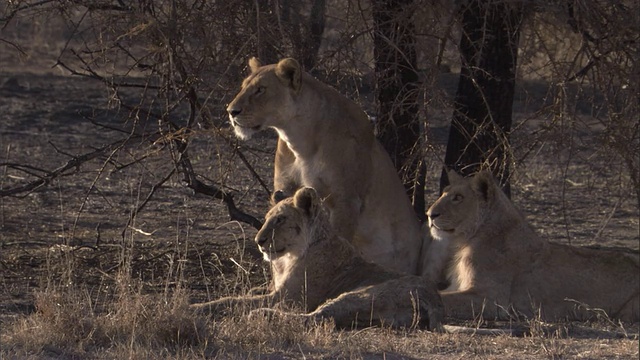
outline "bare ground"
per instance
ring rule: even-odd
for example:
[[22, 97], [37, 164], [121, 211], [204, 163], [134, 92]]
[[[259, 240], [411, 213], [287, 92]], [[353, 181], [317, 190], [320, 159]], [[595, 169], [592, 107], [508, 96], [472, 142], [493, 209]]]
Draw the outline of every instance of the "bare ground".
[[[97, 310], [113, 299], [113, 288], [123, 270], [139, 283], [143, 293], [156, 294], [178, 287], [186, 289], [190, 302], [238, 293], [266, 283], [269, 275], [251, 243], [256, 230], [245, 224], [229, 221], [226, 206], [217, 200], [190, 192], [175, 174], [159, 188], [137, 217], [129, 225], [130, 215], [173, 167], [168, 146], [130, 143], [112, 156], [99, 156], [34, 191], [15, 197], [0, 197], [0, 239], [1, 243], [0, 324], [3, 328], [36, 312], [36, 296], [50, 289], [80, 286], [95, 300]], [[528, 102], [517, 103], [518, 118], [526, 123], [513, 135], [517, 154], [524, 154], [530, 147], [535, 150], [517, 170], [513, 184], [514, 199], [543, 237], [553, 241], [639, 249], [639, 213], [630, 183], [608, 153], [594, 147], [589, 134], [572, 133], [570, 143], [551, 141], [534, 145], [530, 138], [541, 122], [529, 114]], [[93, 124], [89, 119], [106, 126], [120, 124], [131, 117], [99, 82], [74, 77], [18, 72], [0, 73], [0, 162], [27, 165], [52, 171], [78, 156], [127, 135]], [[633, 338], [619, 338], [609, 330], [621, 331], [620, 327], [605, 323], [588, 324], [560, 324], [561, 333], [521, 339], [432, 334], [420, 331], [407, 333], [376, 329], [354, 332], [337, 332], [319, 346], [289, 344], [279, 351], [267, 346], [253, 353], [242, 347], [218, 345], [205, 356], [227, 358], [257, 357], [274, 359], [301, 358], [495, 358], [638, 358], [637, 324], [623, 325]], [[233, 153], [234, 149], [202, 130], [193, 136], [190, 154], [197, 172], [224, 185], [234, 194], [238, 208], [261, 219], [268, 206], [268, 195]], [[435, 200], [448, 111], [444, 109], [432, 111], [432, 148], [429, 154], [429, 190], [427, 202]], [[266, 134], [244, 145], [243, 154], [270, 188], [274, 134]], [[8, 189], [37, 178], [4, 166], [0, 179], [0, 189]], [[62, 349], [44, 350], [32, 358], [81, 358], [94, 356]], [[143, 162], [130, 163], [143, 155], [147, 156]], [[108, 351], [101, 358], [118, 357]]]

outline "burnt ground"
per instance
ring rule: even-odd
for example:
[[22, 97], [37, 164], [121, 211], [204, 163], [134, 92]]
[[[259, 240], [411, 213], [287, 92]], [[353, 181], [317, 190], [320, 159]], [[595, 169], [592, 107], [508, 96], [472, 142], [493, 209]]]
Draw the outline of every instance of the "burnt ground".
[[[245, 224], [229, 220], [226, 205], [219, 200], [193, 192], [183, 185], [180, 177], [174, 175], [155, 190], [153, 196], [130, 224], [131, 214], [174, 168], [169, 146], [134, 139], [116, 151], [106, 153], [67, 171], [46, 185], [35, 190], [1, 198], [0, 208], [2, 287], [0, 294], [0, 310], [3, 315], [32, 311], [33, 291], [49, 284], [59, 284], [70, 281], [94, 289], [104, 288], [122, 269], [144, 283], [149, 292], [175, 285], [176, 279], [183, 278], [197, 297], [240, 289], [244, 284], [238, 280], [250, 274], [255, 284], [266, 281], [261, 262], [251, 242], [256, 230]], [[5, 190], [39, 179], [28, 174], [44, 175], [38, 169], [53, 171], [79, 156], [127, 137], [127, 133], [113, 131], [108, 127], [121, 127], [130, 116], [130, 112], [110, 102], [107, 87], [93, 80], [44, 74], [0, 74], [1, 162], [31, 166], [26, 172], [4, 167], [0, 186]], [[268, 194], [258, 186], [252, 176], [233, 155], [225, 156], [221, 152], [233, 153], [231, 146], [214, 142], [213, 136], [204, 131], [193, 136], [190, 154], [196, 172], [224, 184], [226, 191], [233, 193], [237, 207], [258, 218], [267, 210]], [[253, 144], [256, 148], [243, 148], [243, 153], [267, 183], [274, 143], [267, 134]]]
[[[0, 265], [2, 272], [0, 287], [0, 322], [34, 311], [33, 292], [50, 285], [63, 286], [81, 283], [94, 298], [108, 297], [117, 275], [124, 272], [139, 280], [145, 292], [161, 292], [180, 283], [191, 291], [194, 301], [240, 292], [250, 286], [258, 286], [267, 282], [267, 272], [252, 243], [256, 230], [246, 224], [229, 220], [226, 206], [222, 201], [190, 191], [176, 174], [156, 189], [153, 196], [130, 224], [131, 214], [174, 168], [169, 145], [141, 141], [129, 141], [116, 152], [104, 154], [69, 170], [46, 185], [32, 191], [0, 198]], [[626, 176], [611, 153], [594, 146], [590, 133], [572, 132], [570, 146], [561, 145], [551, 134], [541, 142], [532, 141], [540, 122], [529, 112], [531, 104], [524, 101], [518, 104], [516, 118], [524, 124], [514, 135], [515, 151], [522, 159], [513, 181], [513, 198], [542, 235], [551, 241], [639, 248], [637, 200]], [[105, 86], [96, 81], [75, 77], [17, 72], [0, 74], [0, 162], [30, 166], [21, 171], [8, 167], [0, 168], [0, 189], [5, 190], [34, 180], [43, 173], [35, 168], [51, 171], [64, 165], [75, 157], [126, 137], [126, 133], [110, 130], [110, 126], [121, 126], [132, 115], [119, 104]], [[268, 208], [268, 194], [234, 152], [234, 148], [205, 130], [193, 134], [190, 153], [196, 172], [211, 182], [222, 183], [225, 190], [233, 194], [238, 208], [260, 219]], [[428, 204], [437, 198], [437, 179], [443, 155], [449, 109], [434, 109], [430, 135]], [[267, 133], [242, 145], [242, 153], [261, 179], [270, 187], [275, 136]], [[132, 92], [126, 101], [136, 101], [136, 93]]]

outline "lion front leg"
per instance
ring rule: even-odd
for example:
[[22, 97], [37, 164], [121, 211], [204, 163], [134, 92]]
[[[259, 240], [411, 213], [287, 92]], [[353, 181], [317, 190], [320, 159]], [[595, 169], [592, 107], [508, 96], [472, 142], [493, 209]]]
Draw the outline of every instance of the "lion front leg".
[[362, 246], [366, 247], [370, 239], [364, 239], [360, 236], [355, 239], [360, 219], [360, 210], [362, 202], [359, 198], [351, 197], [344, 197], [341, 195], [335, 194], [331, 194], [325, 199], [325, 203], [327, 204], [330, 211], [330, 221], [337, 234], [346, 239], [357, 247], [361, 251], [365, 249]]
[[463, 291], [447, 292], [441, 293], [441, 297], [444, 304], [446, 315], [455, 319], [474, 320], [480, 317], [487, 319], [510, 319], [512, 312], [507, 300], [502, 301], [481, 295], [472, 290]]
[[190, 305], [190, 308], [198, 312], [213, 315], [237, 309], [244, 312], [248, 312], [255, 309], [265, 307], [269, 307], [274, 305], [278, 299], [274, 293], [269, 294], [241, 297], [225, 297], [212, 301], [201, 303], [195, 303]]
[[434, 331], [441, 331], [444, 314], [443, 305], [436, 291], [429, 292], [420, 286], [412, 289], [405, 287], [393, 280], [388, 283], [376, 285], [345, 293], [324, 303], [314, 311], [308, 314], [309, 318], [318, 320], [326, 318], [332, 318], [337, 328], [359, 328], [380, 325], [391, 326], [397, 328], [405, 328], [424, 327]]
[[273, 206], [285, 198], [292, 197], [296, 190], [303, 186], [300, 171], [295, 167], [296, 156], [289, 148], [287, 144], [282, 140], [278, 139], [274, 163], [274, 190], [271, 197], [271, 202]]
[[423, 249], [421, 275], [432, 281], [445, 284], [451, 280], [446, 278], [446, 266], [451, 258], [450, 240], [439, 238], [432, 238], [425, 228], [425, 237], [423, 241], [425, 249]]

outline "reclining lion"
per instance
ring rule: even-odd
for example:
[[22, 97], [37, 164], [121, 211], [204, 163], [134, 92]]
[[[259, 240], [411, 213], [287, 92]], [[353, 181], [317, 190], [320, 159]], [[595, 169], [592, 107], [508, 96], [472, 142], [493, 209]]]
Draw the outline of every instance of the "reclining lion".
[[420, 326], [440, 331], [444, 311], [435, 284], [417, 276], [392, 272], [378, 265], [366, 261], [358, 255], [351, 244], [334, 232], [322, 203], [313, 188], [302, 188], [295, 193], [294, 197], [283, 200], [274, 206], [266, 216], [265, 222], [255, 239], [264, 257], [271, 265], [273, 290], [270, 294], [239, 297], [228, 297], [209, 302], [191, 305], [196, 309], [214, 311], [224, 308], [241, 306], [252, 309], [283, 303], [290, 306], [302, 307], [306, 313], [302, 316], [311, 319], [332, 318], [337, 326], [342, 328], [361, 327], [383, 324], [395, 327], [411, 327]]
[[[463, 178], [451, 170], [448, 174], [451, 183], [427, 212], [430, 230], [434, 240], [429, 250], [432, 267], [449, 263], [444, 269], [451, 286], [441, 293], [448, 315], [463, 319], [471, 319], [481, 313], [486, 318], [505, 318], [512, 309], [527, 316], [540, 316], [544, 319], [574, 319], [581, 320], [594, 315], [593, 309], [603, 310], [611, 317], [631, 321], [639, 321], [640, 281], [640, 261], [637, 251], [607, 250], [554, 244], [541, 239], [502, 191], [488, 172], [481, 172], [470, 178]], [[431, 275], [443, 269], [431, 268]]]
[[253, 57], [249, 62], [251, 73], [243, 82], [241, 90], [227, 108], [236, 136], [246, 140], [256, 132], [269, 128], [275, 129], [279, 136], [275, 160], [273, 202], [292, 196], [297, 189], [306, 186], [315, 188], [329, 209], [332, 225], [340, 235], [352, 242], [364, 258], [395, 270], [415, 274], [420, 273], [419, 262], [422, 243], [420, 224], [389, 156], [375, 137], [368, 117], [357, 104], [303, 71], [294, 59], [285, 59], [275, 64], [263, 66]]

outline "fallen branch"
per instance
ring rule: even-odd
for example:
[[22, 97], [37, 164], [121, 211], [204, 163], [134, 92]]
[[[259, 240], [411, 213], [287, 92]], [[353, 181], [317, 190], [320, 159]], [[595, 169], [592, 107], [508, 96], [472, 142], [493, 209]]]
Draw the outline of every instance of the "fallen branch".
[[[0, 197], [11, 196], [22, 198], [27, 196], [34, 191], [49, 184], [52, 181], [61, 176], [68, 175], [67, 171], [77, 168], [84, 163], [102, 155], [106, 152], [119, 148], [126, 144], [131, 139], [127, 138], [101, 147], [89, 153], [73, 157], [65, 164], [51, 171], [40, 169], [27, 165], [20, 165], [6, 162], [0, 163], [0, 167], [7, 167], [19, 170], [27, 173], [33, 176], [37, 176], [39, 179], [24, 184], [11, 187], [4, 189], [0, 189]], [[32, 172], [25, 170], [29, 169], [45, 173], [41, 175], [37, 175]]]
[[[222, 200], [227, 206], [230, 219], [246, 223], [257, 229], [262, 228], [262, 222], [256, 218], [238, 209], [235, 204], [233, 196], [227, 193], [213, 185], [208, 185], [199, 180], [194, 171], [186, 150], [180, 152], [183, 149], [179, 149], [180, 153], [178, 161], [180, 171], [183, 176], [183, 184], [194, 192], [214, 197], [214, 198]], [[185, 148], [187, 147], [182, 143]]]

